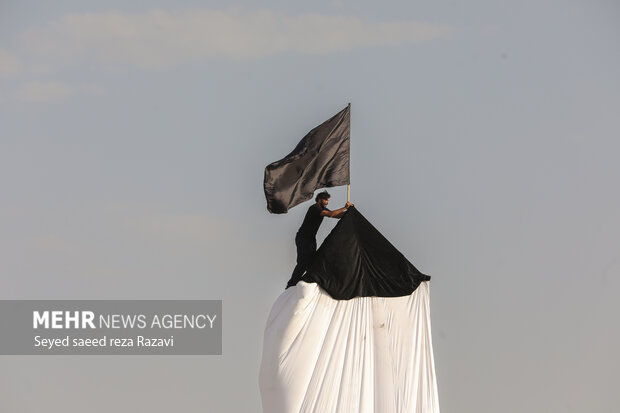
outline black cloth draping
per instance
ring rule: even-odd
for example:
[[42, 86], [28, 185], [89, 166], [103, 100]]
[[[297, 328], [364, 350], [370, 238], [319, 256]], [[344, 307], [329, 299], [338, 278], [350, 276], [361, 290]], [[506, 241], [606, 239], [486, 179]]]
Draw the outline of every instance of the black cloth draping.
[[315, 282], [335, 299], [347, 300], [352, 298], [369, 296], [392, 297], [409, 295], [418, 287], [421, 282], [430, 280], [430, 276], [423, 274], [396, 249], [356, 208], [352, 207], [347, 211], [324, 241], [314, 257], [312, 264], [301, 280], [307, 282]]

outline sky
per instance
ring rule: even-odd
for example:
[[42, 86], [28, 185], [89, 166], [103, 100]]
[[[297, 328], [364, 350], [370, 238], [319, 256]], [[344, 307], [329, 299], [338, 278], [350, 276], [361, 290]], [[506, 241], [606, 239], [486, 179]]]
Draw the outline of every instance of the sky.
[[[620, 272], [620, 122], [620, 5], [614, 1], [561, 1], [379, 2], [341, 0], [308, 2], [134, 1], [66, 1], [46, 2], [2, 0], [0, 8], [0, 299], [223, 299], [223, 356], [0, 356], [0, 412], [102, 412], [115, 411], [260, 412], [258, 377], [264, 326], [272, 304], [283, 289], [295, 264], [294, 236], [309, 202], [277, 217], [268, 213], [262, 189], [264, 166], [287, 155], [309, 130], [351, 103], [351, 197], [357, 208], [421, 271], [431, 275], [431, 317], [440, 406], [445, 413], [613, 412], [620, 403], [615, 386], [620, 380], [619, 276]], [[346, 188], [331, 188], [331, 207], [346, 202]], [[325, 219], [319, 234], [319, 243], [336, 222]]]

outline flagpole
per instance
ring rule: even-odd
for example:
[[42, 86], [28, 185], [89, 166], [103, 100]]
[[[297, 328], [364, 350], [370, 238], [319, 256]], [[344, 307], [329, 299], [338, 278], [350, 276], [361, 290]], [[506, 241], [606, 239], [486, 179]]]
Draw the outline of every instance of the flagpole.
[[[350, 201], [350, 184], [348, 184], [347, 187], [347, 203], [351, 202]], [[351, 104], [349, 101], [348, 105], [349, 109], [349, 124], [350, 125], [351, 110]], [[350, 155], [349, 153], [349, 157], [350, 159]], [[350, 136], [349, 139], [350, 141]], [[351, 127], [349, 126], [349, 128]], [[350, 178], [349, 179], [350, 181]]]

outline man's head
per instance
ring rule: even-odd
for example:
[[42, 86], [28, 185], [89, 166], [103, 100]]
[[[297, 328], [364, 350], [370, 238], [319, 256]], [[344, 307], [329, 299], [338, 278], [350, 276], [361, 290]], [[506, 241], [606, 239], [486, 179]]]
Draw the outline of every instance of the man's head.
[[317, 204], [318, 204], [323, 207], [327, 207], [328, 203], [329, 203], [330, 195], [327, 191], [322, 191], [315, 197]]

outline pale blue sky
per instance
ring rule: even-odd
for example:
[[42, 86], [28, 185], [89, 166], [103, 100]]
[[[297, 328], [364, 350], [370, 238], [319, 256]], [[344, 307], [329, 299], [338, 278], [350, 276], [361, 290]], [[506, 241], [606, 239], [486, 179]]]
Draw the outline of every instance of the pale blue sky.
[[[620, 364], [617, 291], [620, 286], [620, 165], [620, 7], [616, 1], [429, 2], [357, 2], [338, 0], [308, 4], [284, 2], [153, 1], [147, 2], [5, 1], [0, 4], [0, 263], [1, 299], [52, 299], [224, 299], [224, 355], [220, 357], [0, 357], [0, 410], [10, 412], [61, 411], [65, 412], [154, 411], [258, 412], [260, 407], [257, 379], [264, 323], [271, 306], [289, 278], [295, 259], [293, 237], [306, 209], [302, 205], [286, 215], [269, 216], [262, 191], [263, 167], [287, 154], [306, 132], [352, 102], [352, 199], [363, 214], [422, 271], [431, 275], [431, 313], [441, 411], [462, 413], [611, 412], [617, 409]], [[345, 203], [346, 188], [332, 189], [332, 204]], [[323, 223], [321, 239], [336, 221]]]

